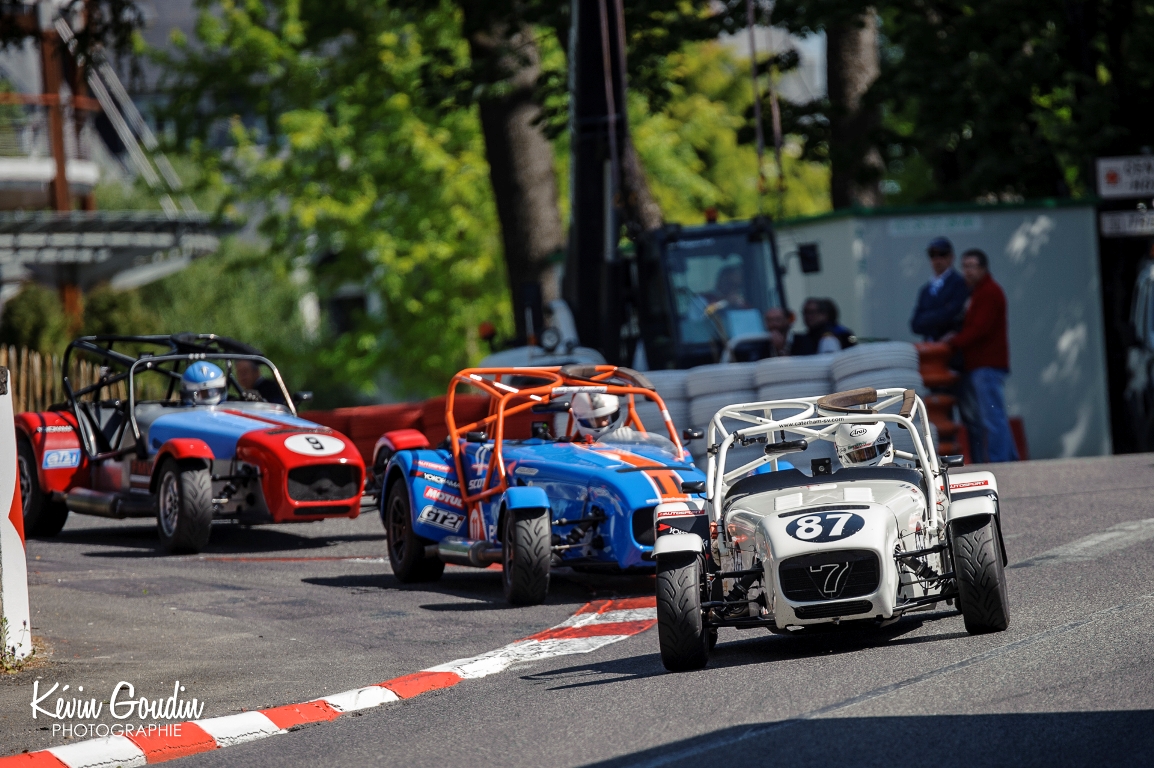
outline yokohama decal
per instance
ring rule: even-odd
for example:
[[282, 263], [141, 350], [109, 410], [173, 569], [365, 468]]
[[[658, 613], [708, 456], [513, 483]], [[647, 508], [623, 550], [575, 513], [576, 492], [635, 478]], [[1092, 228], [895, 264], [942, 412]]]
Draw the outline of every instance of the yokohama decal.
[[434, 487], [426, 487], [423, 494], [426, 499], [445, 504], [458, 509], [462, 509], [464, 505], [461, 498], [458, 496]]

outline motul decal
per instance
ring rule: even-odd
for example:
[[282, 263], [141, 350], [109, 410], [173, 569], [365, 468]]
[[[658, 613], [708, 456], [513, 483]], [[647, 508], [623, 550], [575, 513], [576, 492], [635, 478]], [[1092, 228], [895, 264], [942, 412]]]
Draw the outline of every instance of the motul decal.
[[464, 506], [460, 497], [435, 487], [426, 487], [424, 491], [423, 496], [427, 499], [442, 503], [460, 509]]
[[952, 490], [975, 487], [983, 487], [989, 485], [989, 481], [985, 480], [980, 481], [975, 481], [950, 485], [950, 489]]
[[447, 465], [421, 460], [416, 460], [415, 465], [422, 468], [437, 472], [447, 473], [451, 470]]

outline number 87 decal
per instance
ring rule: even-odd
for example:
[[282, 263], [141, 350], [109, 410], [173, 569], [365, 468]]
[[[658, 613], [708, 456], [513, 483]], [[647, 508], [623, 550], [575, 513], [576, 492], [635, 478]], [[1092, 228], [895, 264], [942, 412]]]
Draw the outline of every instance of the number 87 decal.
[[802, 541], [822, 543], [844, 539], [860, 531], [864, 526], [864, 519], [859, 515], [848, 512], [824, 512], [803, 516], [789, 523], [786, 530], [789, 535]]

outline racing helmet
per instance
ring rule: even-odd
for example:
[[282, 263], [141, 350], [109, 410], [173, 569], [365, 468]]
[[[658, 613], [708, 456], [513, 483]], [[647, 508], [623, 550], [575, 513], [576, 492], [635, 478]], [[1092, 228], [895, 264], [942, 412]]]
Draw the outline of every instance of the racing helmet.
[[573, 397], [570, 408], [571, 413], [576, 423], [577, 430], [580, 435], [595, 439], [620, 427], [624, 420], [620, 407], [619, 398], [614, 395], [580, 392]]
[[892, 444], [888, 430], [883, 422], [873, 423], [848, 423], [840, 425], [835, 432], [835, 445], [838, 458], [844, 467], [873, 467], [891, 463], [894, 457]]
[[199, 361], [190, 365], [183, 373], [181, 379], [181, 398], [183, 403], [187, 405], [215, 405], [227, 399], [227, 382], [224, 372], [217, 365], [204, 361]]

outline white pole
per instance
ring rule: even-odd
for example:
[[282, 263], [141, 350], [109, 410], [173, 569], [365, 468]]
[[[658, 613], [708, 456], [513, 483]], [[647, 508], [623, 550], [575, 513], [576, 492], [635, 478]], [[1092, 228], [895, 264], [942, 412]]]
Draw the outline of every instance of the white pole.
[[0, 367], [0, 512], [7, 507], [9, 515], [0, 518], [0, 608], [5, 626], [4, 648], [18, 660], [28, 657], [32, 651], [29, 599], [27, 581], [27, 565], [24, 545], [23, 512], [18, 478], [17, 453], [12, 395], [8, 368]]

